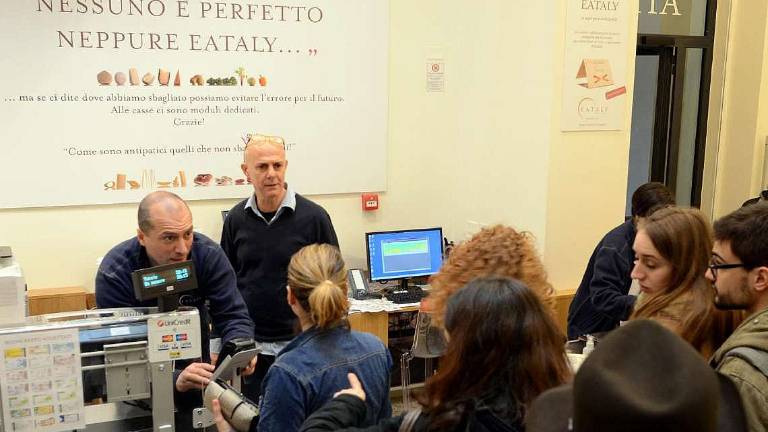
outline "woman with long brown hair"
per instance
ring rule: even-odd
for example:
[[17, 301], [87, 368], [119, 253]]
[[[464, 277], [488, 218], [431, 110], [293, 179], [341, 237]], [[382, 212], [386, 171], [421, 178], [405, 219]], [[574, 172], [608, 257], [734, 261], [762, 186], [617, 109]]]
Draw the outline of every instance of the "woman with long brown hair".
[[712, 247], [712, 228], [698, 209], [666, 208], [653, 214], [640, 224], [634, 244], [636, 259], [632, 275], [639, 283], [641, 292], [630, 319], [648, 318], [657, 321], [686, 340], [705, 357], [709, 357], [734, 329], [738, 319], [732, 312], [718, 311], [714, 305], [714, 289], [704, 277], [709, 264]]
[[[440, 362], [438, 373], [427, 381], [423, 393], [416, 397], [422, 409], [401, 416], [385, 420], [365, 431], [394, 431], [406, 429], [414, 431], [524, 431], [525, 412], [533, 399], [545, 390], [564, 383], [570, 376], [561, 335], [548, 312], [535, 293], [519, 281], [498, 277], [488, 277], [474, 280], [448, 298], [443, 322], [449, 339], [446, 352]], [[366, 416], [365, 391], [352, 373], [349, 380], [353, 388], [339, 392], [335, 399], [313, 414], [302, 427], [302, 431], [358, 430]]]

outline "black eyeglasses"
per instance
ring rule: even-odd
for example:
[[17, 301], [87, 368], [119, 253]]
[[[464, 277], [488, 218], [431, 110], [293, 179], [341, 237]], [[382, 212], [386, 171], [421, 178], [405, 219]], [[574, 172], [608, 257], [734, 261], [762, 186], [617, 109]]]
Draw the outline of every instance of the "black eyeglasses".
[[746, 267], [745, 263], [730, 263], [716, 264], [711, 262], [708, 267], [712, 273], [714, 279], [717, 280], [717, 271], [721, 269], [729, 269]]

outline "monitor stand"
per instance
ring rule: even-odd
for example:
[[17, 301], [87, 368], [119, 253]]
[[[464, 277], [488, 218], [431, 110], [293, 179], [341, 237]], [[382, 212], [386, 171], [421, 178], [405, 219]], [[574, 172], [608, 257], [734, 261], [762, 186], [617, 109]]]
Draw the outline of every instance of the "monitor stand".
[[163, 295], [158, 298], [158, 312], [171, 312], [175, 311], [179, 309], [180, 303], [179, 304], [180, 298], [179, 294], [171, 294], [167, 295]]
[[407, 291], [410, 289], [414, 288], [413, 286], [409, 286], [407, 278], [404, 278], [400, 280], [400, 284], [398, 290], [403, 291]]

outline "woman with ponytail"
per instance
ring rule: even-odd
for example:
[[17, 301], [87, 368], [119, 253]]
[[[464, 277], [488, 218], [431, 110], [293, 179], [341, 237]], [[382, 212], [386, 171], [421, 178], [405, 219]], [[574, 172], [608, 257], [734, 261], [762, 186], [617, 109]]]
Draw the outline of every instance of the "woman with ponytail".
[[392, 361], [388, 350], [378, 338], [370, 334], [351, 331], [346, 320], [348, 310], [347, 289], [347, 271], [339, 250], [328, 244], [315, 244], [304, 247], [293, 256], [288, 267], [287, 300], [301, 327], [301, 333], [279, 354], [267, 373], [263, 384], [258, 431], [297, 431], [305, 419], [333, 397], [334, 393], [348, 385], [347, 373], [356, 374], [366, 389], [367, 414], [364, 423], [370, 426], [391, 415], [389, 396], [390, 372]]

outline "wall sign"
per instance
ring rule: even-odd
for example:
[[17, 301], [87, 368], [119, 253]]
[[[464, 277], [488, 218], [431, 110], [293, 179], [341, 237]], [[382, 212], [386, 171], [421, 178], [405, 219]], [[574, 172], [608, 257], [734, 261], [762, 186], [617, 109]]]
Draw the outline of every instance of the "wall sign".
[[626, 104], [626, 83], [627, 61], [629, 38], [628, 26], [630, 13], [630, 2], [626, 0], [567, 0], [567, 20], [561, 122], [561, 130], [566, 131], [595, 130], [619, 130], [624, 128]]
[[243, 137], [249, 132], [284, 136], [290, 161], [287, 179], [297, 192], [307, 194], [377, 191], [386, 189], [388, 2], [379, 0], [308, 1], [275, 3], [193, 0], [33, 0], [5, 2], [0, 24], [8, 37], [0, 39], [5, 80], [0, 84], [0, 183], [5, 186], [0, 197], [0, 208], [135, 202], [152, 190], [167, 189], [189, 199], [246, 197], [253, 191], [241, 171]]

